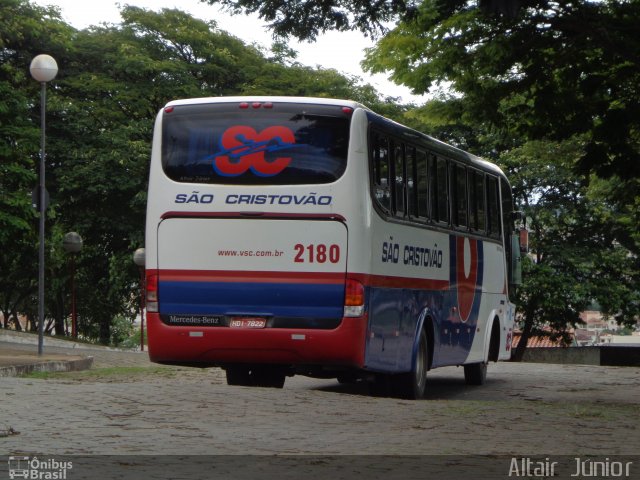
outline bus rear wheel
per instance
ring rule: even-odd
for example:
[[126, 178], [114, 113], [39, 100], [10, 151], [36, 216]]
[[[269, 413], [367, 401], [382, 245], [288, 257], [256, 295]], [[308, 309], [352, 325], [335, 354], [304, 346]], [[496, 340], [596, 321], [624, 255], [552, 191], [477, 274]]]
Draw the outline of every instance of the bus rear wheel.
[[237, 386], [254, 386], [272, 388], [283, 388], [285, 381], [286, 375], [284, 370], [275, 366], [259, 366], [237, 365], [230, 365], [226, 367], [226, 377], [228, 385]]
[[401, 398], [410, 399], [420, 399], [424, 398], [426, 391], [426, 385], [429, 360], [428, 344], [427, 337], [423, 329], [420, 334], [416, 358], [411, 372], [396, 375], [392, 377], [392, 385], [393, 393]]

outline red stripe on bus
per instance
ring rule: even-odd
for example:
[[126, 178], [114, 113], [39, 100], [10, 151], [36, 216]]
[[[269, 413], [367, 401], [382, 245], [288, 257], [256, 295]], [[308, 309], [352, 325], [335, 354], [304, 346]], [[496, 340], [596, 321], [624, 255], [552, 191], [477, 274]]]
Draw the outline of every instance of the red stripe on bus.
[[450, 281], [445, 280], [391, 276], [383, 275], [363, 274], [349, 273], [348, 277], [359, 281], [367, 286], [374, 287], [399, 288], [405, 288], [425, 290], [447, 290], [450, 286]]
[[346, 223], [346, 219], [341, 215], [333, 213], [326, 214], [294, 213], [271, 212], [255, 211], [227, 212], [206, 212], [184, 211], [168, 211], [161, 214], [161, 219], [182, 218], [203, 218], [222, 219], [226, 218], [241, 219], [248, 219], [252, 218], [256, 219], [313, 220], [327, 220], [338, 221]]
[[159, 274], [161, 281], [184, 281], [207, 282], [244, 283], [250, 282], [255, 283], [304, 283], [327, 284], [342, 284], [345, 280], [345, 273], [319, 272], [293, 272], [255, 271], [201, 270], [160, 270]]
[[253, 271], [203, 270], [167, 270], [159, 270], [160, 279], [166, 281], [222, 282], [243, 283], [249, 282], [256, 283], [301, 283], [334, 284], [344, 283], [346, 277], [359, 281], [365, 286], [391, 288], [406, 288], [426, 290], [448, 290], [451, 282], [444, 280], [404, 277], [353, 273], [313, 272]]

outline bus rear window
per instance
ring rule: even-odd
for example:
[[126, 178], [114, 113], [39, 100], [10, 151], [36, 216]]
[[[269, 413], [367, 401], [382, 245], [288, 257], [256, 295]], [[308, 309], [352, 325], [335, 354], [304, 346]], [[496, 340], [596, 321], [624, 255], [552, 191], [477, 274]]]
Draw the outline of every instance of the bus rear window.
[[254, 185], [316, 184], [334, 182], [344, 173], [346, 166], [351, 115], [339, 106], [276, 103], [256, 106], [249, 104], [241, 108], [239, 103], [227, 104], [179, 105], [164, 112], [162, 136], [162, 164], [167, 177], [179, 182]]

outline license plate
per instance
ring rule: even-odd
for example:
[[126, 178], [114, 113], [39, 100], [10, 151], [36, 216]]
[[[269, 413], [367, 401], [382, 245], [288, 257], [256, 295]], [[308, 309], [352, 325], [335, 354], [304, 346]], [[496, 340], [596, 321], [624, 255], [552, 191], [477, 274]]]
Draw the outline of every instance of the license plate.
[[230, 320], [229, 325], [230, 328], [238, 328], [257, 329], [266, 328], [266, 318], [250, 317], [248, 318], [234, 318]]

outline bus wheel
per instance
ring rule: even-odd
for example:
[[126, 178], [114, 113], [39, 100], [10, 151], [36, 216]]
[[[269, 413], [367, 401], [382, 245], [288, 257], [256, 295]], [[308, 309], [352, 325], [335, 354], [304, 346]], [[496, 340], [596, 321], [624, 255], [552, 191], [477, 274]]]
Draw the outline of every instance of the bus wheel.
[[337, 379], [338, 383], [343, 384], [353, 384], [357, 383], [360, 378], [358, 374], [353, 372], [343, 372], [337, 375]]
[[428, 353], [428, 345], [426, 333], [423, 329], [420, 334], [418, 349], [414, 365], [412, 371], [393, 376], [392, 387], [395, 394], [401, 398], [412, 399], [420, 399], [425, 397], [429, 355]]
[[390, 375], [388, 374], [377, 373], [368, 383], [369, 394], [376, 397], [386, 397], [390, 395], [391, 388], [390, 385]]
[[481, 363], [476, 363], [464, 365], [464, 371], [465, 381], [467, 385], [482, 385], [485, 383], [487, 374], [487, 362], [479, 362]]
[[251, 371], [248, 366], [236, 365], [230, 366], [225, 367], [226, 376], [227, 384], [231, 386], [253, 386], [253, 380], [251, 376]]
[[267, 366], [263, 367], [254, 368], [251, 373], [254, 379], [256, 386], [271, 388], [283, 388], [285, 381], [286, 375], [283, 369], [276, 367]]
[[253, 386], [273, 388], [283, 388], [286, 375], [284, 370], [280, 368], [271, 366], [230, 365], [226, 367], [226, 377], [228, 385], [237, 386]]

